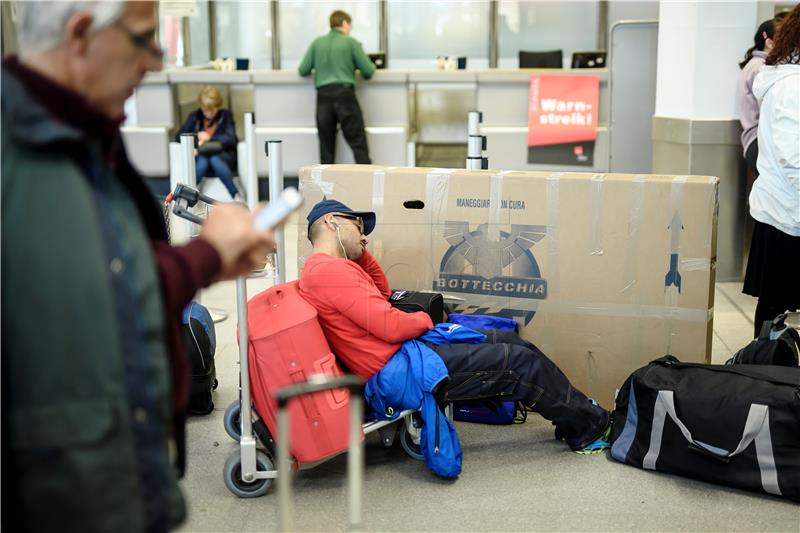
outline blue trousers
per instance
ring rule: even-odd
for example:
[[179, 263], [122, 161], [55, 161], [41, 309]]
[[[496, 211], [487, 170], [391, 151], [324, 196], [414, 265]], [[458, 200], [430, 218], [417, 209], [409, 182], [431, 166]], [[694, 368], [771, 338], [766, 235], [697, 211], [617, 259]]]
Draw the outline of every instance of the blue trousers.
[[609, 413], [601, 407], [595, 405], [580, 391], [574, 387], [560, 369], [534, 345], [522, 339], [515, 332], [488, 330], [486, 344], [454, 344], [429, 347], [439, 354], [447, 367], [450, 377], [444, 399], [448, 402], [491, 399], [502, 400], [519, 400], [536, 412], [552, 422], [571, 448], [581, 449], [602, 435], [610, 420]]
[[196, 158], [196, 177], [198, 186], [204, 177], [218, 177], [225, 186], [232, 198], [238, 193], [237, 189], [233, 181], [233, 175], [230, 167], [227, 163], [224, 158], [219, 155], [204, 156], [199, 154]]

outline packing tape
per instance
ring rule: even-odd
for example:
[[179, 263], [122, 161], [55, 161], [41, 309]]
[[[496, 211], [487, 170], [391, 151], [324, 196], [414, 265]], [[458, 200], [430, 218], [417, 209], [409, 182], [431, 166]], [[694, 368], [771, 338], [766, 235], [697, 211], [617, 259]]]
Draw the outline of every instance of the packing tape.
[[668, 306], [633, 304], [610, 304], [606, 303], [598, 304], [567, 302], [558, 302], [543, 300], [536, 300], [520, 298], [510, 298], [509, 303], [510, 308], [548, 313], [622, 317], [639, 317], [653, 319], [671, 319], [681, 321], [706, 323], [713, 318], [713, 308], [707, 309], [698, 309], [682, 308], [674, 306]]
[[444, 242], [446, 230], [445, 226], [447, 215], [447, 203], [449, 196], [449, 186], [450, 176], [456, 169], [434, 169], [426, 175], [426, 184], [425, 207], [428, 213], [428, 222], [430, 230], [428, 234], [427, 250], [432, 256], [435, 242]]
[[488, 239], [493, 242], [500, 241], [500, 230], [502, 207], [503, 178], [512, 171], [502, 171], [491, 176], [489, 200], [488, 227]]
[[624, 284], [620, 292], [623, 293], [628, 293], [634, 289], [636, 285], [639, 261], [639, 249], [641, 234], [641, 226], [643, 219], [643, 212], [645, 197], [645, 188], [647, 177], [646, 175], [636, 175], [633, 180], [631, 193], [632, 197], [628, 223], [628, 233], [626, 241], [623, 280]]
[[605, 174], [594, 174], [591, 179], [592, 189], [591, 197], [592, 213], [591, 219], [592, 227], [588, 229], [593, 236], [591, 255], [603, 255], [603, 244], [602, 240], [603, 230], [603, 184], [605, 180]]
[[456, 169], [433, 169], [427, 174], [426, 181], [426, 196], [425, 207], [428, 212], [428, 221], [431, 226], [440, 226], [444, 224], [446, 220], [447, 210], [447, 202], [449, 195], [449, 186], [450, 176]]
[[548, 292], [551, 294], [558, 294], [559, 286], [559, 233], [558, 229], [559, 217], [559, 181], [563, 173], [554, 173], [547, 177], [547, 211], [546, 228], [548, 240]]
[[710, 271], [712, 263], [710, 259], [706, 258], [687, 258], [680, 261], [681, 269], [683, 271]]
[[305, 185], [310, 185], [314, 188], [322, 192], [324, 197], [333, 196], [334, 186], [333, 182], [329, 182], [322, 179], [323, 171], [331, 165], [315, 165], [312, 169], [310, 175], [310, 180]]
[[372, 198], [372, 210], [375, 214], [376, 220], [376, 225], [369, 239], [371, 245], [370, 247], [373, 255], [380, 261], [383, 251], [383, 243], [381, 238], [383, 217], [385, 204], [385, 172], [394, 166], [389, 168], [381, 169], [374, 171], [373, 175]]

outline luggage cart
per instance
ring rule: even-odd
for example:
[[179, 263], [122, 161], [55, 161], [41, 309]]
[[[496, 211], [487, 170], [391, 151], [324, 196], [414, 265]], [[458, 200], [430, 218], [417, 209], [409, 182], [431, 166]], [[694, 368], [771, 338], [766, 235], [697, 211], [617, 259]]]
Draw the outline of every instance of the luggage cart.
[[[236, 281], [236, 295], [238, 322], [238, 341], [240, 361], [240, 376], [239, 399], [230, 404], [224, 413], [224, 427], [228, 435], [239, 444], [239, 449], [230, 455], [223, 468], [223, 479], [227, 488], [238, 497], [245, 498], [259, 497], [265, 495], [279, 474], [276, 465], [279, 450], [267, 426], [252, 406], [248, 352], [247, 291], [245, 276], [240, 276]], [[402, 448], [411, 457], [418, 460], [423, 459], [420, 449], [421, 419], [414, 410], [405, 410], [392, 420], [374, 420], [363, 422], [361, 429], [364, 435], [378, 431], [384, 447], [391, 447], [399, 435]], [[213, 205], [215, 200], [205, 196], [195, 189], [180, 183], [166, 200], [173, 203], [172, 212], [177, 216], [196, 224], [202, 224], [205, 220], [191, 210], [201, 201]], [[295, 469], [300, 470], [310, 469], [332, 458], [337, 454], [313, 463], [295, 464]], [[324, 383], [323, 376], [313, 376], [306, 385], [319, 387]], [[272, 147], [274, 159], [279, 159], [280, 144]], [[276, 281], [281, 279], [283, 273], [278, 273]]]

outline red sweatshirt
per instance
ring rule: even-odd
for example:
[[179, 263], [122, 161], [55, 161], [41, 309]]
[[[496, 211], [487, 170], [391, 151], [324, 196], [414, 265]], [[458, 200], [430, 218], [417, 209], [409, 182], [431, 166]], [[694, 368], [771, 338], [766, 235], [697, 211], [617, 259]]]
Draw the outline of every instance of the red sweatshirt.
[[355, 374], [366, 380], [378, 372], [397, 351], [402, 343], [419, 336], [433, 327], [430, 317], [424, 312], [406, 313], [393, 308], [388, 301], [391, 291], [385, 274], [375, 258], [366, 250], [356, 262], [316, 252], [307, 258], [299, 282], [299, 289], [304, 298], [316, 308], [319, 321], [334, 354]]

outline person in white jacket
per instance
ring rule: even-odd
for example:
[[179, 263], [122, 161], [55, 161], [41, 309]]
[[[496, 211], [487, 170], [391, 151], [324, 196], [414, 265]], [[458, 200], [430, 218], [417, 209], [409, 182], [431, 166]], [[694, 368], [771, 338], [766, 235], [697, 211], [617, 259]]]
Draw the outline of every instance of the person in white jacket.
[[759, 173], [749, 197], [751, 216], [756, 220], [748, 261], [743, 292], [759, 298], [754, 323], [756, 337], [764, 321], [773, 319], [782, 312], [800, 307], [800, 5], [797, 5], [778, 28], [774, 40], [774, 46], [753, 83], [753, 93], [761, 104], [757, 138], [758, 146], [757, 168]]

